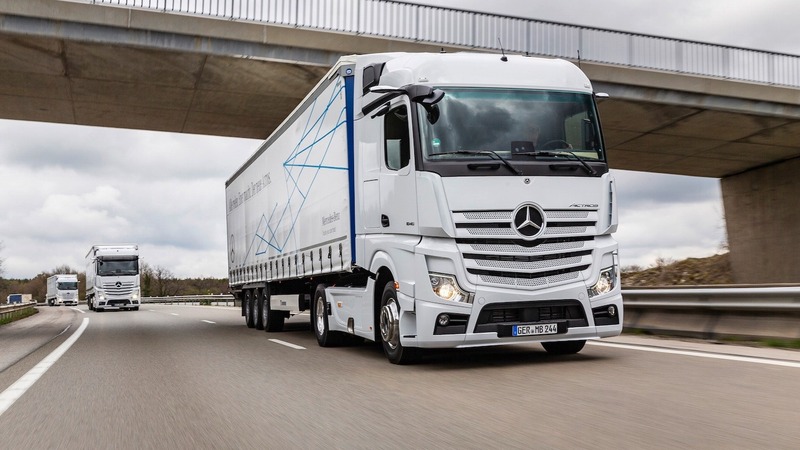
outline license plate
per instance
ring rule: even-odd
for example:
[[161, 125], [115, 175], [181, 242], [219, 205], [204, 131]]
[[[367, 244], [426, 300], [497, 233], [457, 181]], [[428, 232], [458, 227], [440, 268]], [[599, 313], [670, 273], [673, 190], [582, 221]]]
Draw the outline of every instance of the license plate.
[[517, 325], [512, 326], [512, 336], [528, 336], [537, 335], [558, 334], [558, 327], [556, 323], [549, 323], [547, 324]]

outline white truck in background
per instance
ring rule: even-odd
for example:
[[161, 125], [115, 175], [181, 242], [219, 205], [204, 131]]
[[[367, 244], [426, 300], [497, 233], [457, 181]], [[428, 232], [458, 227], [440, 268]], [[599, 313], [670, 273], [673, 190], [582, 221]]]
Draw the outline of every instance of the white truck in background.
[[121, 245], [93, 245], [86, 256], [86, 298], [89, 309], [95, 311], [118, 310], [122, 309], [139, 310], [141, 300], [139, 262], [139, 250], [138, 245], [130, 244]]
[[618, 335], [622, 329], [622, 301], [615, 233], [618, 219], [615, 184], [609, 171], [592, 84], [577, 66], [565, 60], [485, 54], [419, 54], [391, 53], [343, 57], [225, 185], [230, 289], [240, 300], [247, 327], [280, 332], [285, 318], [298, 311], [310, 310], [311, 326], [321, 347], [336, 345], [351, 335], [381, 343], [390, 362], [400, 364], [413, 362], [424, 348], [452, 348], [540, 342], [548, 352], [559, 354], [580, 352], [586, 340]]
[[77, 306], [79, 301], [78, 292], [78, 278], [77, 274], [56, 274], [47, 278], [46, 295], [45, 301], [48, 306], [59, 306], [66, 305]]

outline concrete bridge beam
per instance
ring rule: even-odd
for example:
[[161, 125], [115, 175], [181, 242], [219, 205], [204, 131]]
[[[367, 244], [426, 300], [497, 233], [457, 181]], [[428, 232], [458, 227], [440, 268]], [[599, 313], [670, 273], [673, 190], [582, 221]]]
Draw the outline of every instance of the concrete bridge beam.
[[800, 157], [722, 178], [721, 183], [732, 269], [737, 283], [796, 283], [800, 281], [800, 196]]

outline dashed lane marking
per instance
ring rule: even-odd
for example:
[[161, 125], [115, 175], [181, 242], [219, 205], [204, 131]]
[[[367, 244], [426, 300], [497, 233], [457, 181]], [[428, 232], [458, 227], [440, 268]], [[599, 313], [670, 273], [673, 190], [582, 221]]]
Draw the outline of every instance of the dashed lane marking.
[[269, 341], [282, 345], [289, 347], [294, 349], [303, 350], [306, 348], [304, 347], [277, 339], [269, 339]]

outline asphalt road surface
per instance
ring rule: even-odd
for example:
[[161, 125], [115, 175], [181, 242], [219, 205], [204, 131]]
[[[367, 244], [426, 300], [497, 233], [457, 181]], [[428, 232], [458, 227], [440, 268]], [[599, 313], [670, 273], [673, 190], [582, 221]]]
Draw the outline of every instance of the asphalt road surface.
[[[40, 314], [0, 329], [0, 407], [0, 448], [17, 449], [78, 448], [196, 449], [271, 448], [329, 449], [612, 448], [798, 448], [800, 444], [800, 352], [625, 336], [589, 344], [579, 355], [550, 356], [537, 344], [428, 353], [420, 364], [405, 366], [390, 365], [376, 345], [365, 344], [334, 348], [319, 348], [304, 315], [293, 318], [281, 334], [247, 329], [237, 308], [219, 307], [146, 305], [138, 312], [89, 312], [84, 305], [77, 308], [40, 308]], [[60, 359], [45, 359], [59, 348], [64, 352]], [[33, 376], [39, 376], [26, 390], [19, 387]]]

